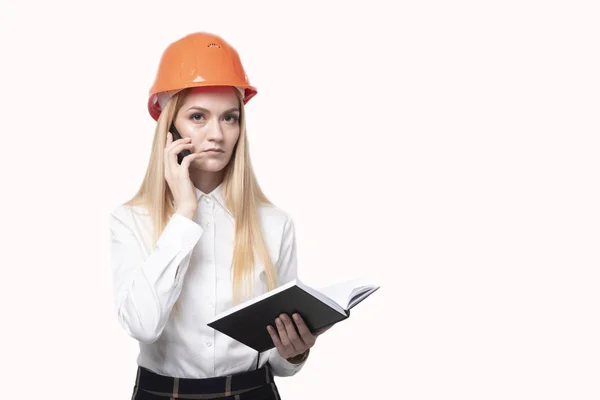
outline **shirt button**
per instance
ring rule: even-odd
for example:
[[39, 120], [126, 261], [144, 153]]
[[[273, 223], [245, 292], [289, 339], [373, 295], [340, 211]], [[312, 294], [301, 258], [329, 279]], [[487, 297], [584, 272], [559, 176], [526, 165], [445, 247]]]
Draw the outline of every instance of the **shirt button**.
[[212, 346], [212, 342], [207, 340], [205, 343], [205, 344], [207, 347], [211, 347]]
[[213, 224], [211, 222], [207, 222], [206, 226], [207, 224], [207, 227], [209, 227]]
[[211, 202], [210, 198], [206, 197], [205, 196], [205, 201], [206, 203], [210, 203]]

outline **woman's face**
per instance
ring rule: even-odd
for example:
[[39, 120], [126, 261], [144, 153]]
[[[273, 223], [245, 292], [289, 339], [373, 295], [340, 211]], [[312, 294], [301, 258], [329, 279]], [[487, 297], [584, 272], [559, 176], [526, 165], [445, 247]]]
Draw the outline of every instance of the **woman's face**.
[[212, 172], [220, 171], [228, 164], [240, 134], [240, 113], [238, 99], [234, 87], [203, 87], [191, 89], [186, 95], [174, 121], [177, 129], [183, 138], [191, 137], [192, 141], [192, 153], [202, 153], [190, 165], [203, 171]]

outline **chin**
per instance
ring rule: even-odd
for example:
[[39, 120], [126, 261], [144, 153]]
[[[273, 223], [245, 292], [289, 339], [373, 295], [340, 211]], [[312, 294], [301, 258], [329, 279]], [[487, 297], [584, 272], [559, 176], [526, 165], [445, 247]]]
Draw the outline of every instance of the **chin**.
[[209, 172], [218, 172], [222, 170], [227, 166], [227, 162], [220, 161], [214, 160], [202, 160], [198, 162], [194, 162], [193, 164], [196, 168], [202, 171]]

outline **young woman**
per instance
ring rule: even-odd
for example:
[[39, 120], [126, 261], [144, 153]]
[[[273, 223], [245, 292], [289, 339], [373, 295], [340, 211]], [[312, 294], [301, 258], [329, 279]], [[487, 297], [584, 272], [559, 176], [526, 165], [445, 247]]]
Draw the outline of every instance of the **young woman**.
[[207, 326], [207, 322], [217, 314], [242, 301], [261, 294], [297, 277], [296, 244], [293, 221], [287, 213], [270, 203], [259, 187], [250, 162], [243, 107], [258, 92], [249, 84], [237, 52], [220, 37], [205, 33], [193, 33], [169, 45], [163, 54], [148, 102], [149, 113], [157, 121], [149, 163], [144, 179], [136, 195], [110, 212], [111, 247], [115, 302], [119, 322], [129, 335], [138, 340], [140, 349], [133, 399], [279, 399], [273, 376], [292, 376], [302, 368], [318, 335], [311, 333], [299, 315], [282, 315], [267, 328], [276, 348], [260, 354]]

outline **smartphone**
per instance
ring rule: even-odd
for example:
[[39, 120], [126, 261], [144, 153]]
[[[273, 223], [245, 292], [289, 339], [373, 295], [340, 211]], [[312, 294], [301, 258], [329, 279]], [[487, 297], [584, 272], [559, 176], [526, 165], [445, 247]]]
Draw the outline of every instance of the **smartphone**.
[[[172, 133], [173, 137], [173, 141], [175, 141], [182, 138], [181, 136], [175, 127], [174, 123], [172, 123], [169, 131]], [[177, 156], [178, 160], [178, 164], [182, 165], [181, 164], [182, 162], [184, 157], [190, 155], [191, 151], [187, 149], [183, 149]]]

